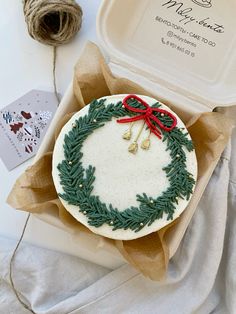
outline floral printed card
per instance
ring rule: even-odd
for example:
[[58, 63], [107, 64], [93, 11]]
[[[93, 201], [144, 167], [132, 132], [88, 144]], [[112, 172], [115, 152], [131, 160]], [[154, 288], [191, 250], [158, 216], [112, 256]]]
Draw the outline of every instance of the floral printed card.
[[45, 135], [57, 108], [57, 101], [54, 93], [37, 90], [32, 90], [23, 96], [7, 106], [0, 111], [0, 157], [8, 169], [11, 170], [23, 162], [35, 155]]

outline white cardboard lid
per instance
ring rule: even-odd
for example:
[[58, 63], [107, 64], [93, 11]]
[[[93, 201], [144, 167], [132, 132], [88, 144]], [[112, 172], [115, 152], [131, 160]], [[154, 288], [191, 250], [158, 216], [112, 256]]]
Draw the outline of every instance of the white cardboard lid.
[[103, 0], [97, 19], [97, 30], [102, 45], [110, 57], [112, 63], [127, 70], [160, 86], [160, 90], [164, 87], [171, 93], [176, 93], [198, 104], [212, 109], [216, 106], [230, 105], [236, 101], [236, 19], [236, 0], [230, 0], [184, 0], [180, 1], [168, 0], [128, 0], [124, 1], [114, 0]]

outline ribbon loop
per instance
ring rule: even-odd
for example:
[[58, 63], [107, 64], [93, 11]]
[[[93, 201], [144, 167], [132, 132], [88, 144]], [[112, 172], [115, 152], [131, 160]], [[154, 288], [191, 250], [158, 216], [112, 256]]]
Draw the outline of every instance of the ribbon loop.
[[[177, 119], [176, 118], [173, 114], [168, 111], [163, 109], [150, 107], [149, 104], [139, 97], [135, 95], [129, 95], [124, 98], [123, 103], [124, 107], [128, 110], [136, 113], [140, 113], [140, 114], [133, 117], [127, 118], [118, 119], [117, 122], [120, 123], [125, 123], [132, 122], [140, 120], [144, 120], [146, 123], [151, 132], [161, 139], [161, 129], [166, 131], [169, 132], [175, 127], [177, 123]], [[169, 127], [164, 125], [157, 116], [154, 115], [155, 112], [160, 113], [162, 117], [166, 115], [172, 119], [172, 123]], [[135, 99], [141, 104], [146, 108], [144, 109], [136, 108], [129, 105], [127, 101], [130, 99]]]

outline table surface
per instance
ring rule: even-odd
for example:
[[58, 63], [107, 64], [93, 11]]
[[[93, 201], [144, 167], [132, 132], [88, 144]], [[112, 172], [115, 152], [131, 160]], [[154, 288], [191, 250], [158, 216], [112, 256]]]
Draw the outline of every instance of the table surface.
[[[41, 44], [31, 38], [28, 34], [23, 14], [21, 1], [17, 0], [3, 1], [0, 12], [0, 36], [1, 40], [0, 59], [0, 91], [1, 99], [0, 108], [2, 108], [32, 89], [42, 89], [48, 91], [53, 91], [52, 74], [52, 65], [53, 51], [52, 47]], [[58, 88], [59, 92], [63, 95], [72, 78], [74, 65], [78, 59], [85, 44], [88, 40], [97, 42], [96, 31], [96, 16], [101, 0], [95, 0], [91, 1], [81, 0], [79, 2], [83, 10], [83, 20], [82, 29], [71, 43], [62, 46], [58, 48], [57, 69], [56, 71]], [[6, 199], [15, 181], [22, 172], [31, 164], [33, 159], [31, 159], [9, 172], [0, 159], [0, 171], [1, 175], [0, 184], [0, 235], [12, 238], [19, 238], [26, 219], [27, 213], [15, 210], [6, 204]], [[51, 248], [69, 253], [73, 253], [76, 248], [71, 240], [71, 235], [36, 218], [31, 216], [24, 239], [29, 242], [44, 247]], [[81, 252], [81, 257], [83, 257], [83, 252]], [[84, 257], [86, 257], [86, 252], [84, 252]]]

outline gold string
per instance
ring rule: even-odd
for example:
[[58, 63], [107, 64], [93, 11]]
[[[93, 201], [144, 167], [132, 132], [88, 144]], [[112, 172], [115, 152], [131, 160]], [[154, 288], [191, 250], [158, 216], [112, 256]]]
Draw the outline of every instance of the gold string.
[[144, 121], [135, 139], [132, 144], [128, 147], [128, 151], [133, 154], [137, 154], [136, 153], [138, 149], [138, 144], [137, 142], [143, 130], [145, 123], [145, 121]]
[[145, 121], [144, 121], [136, 137], [134, 141], [136, 143], [138, 140], [143, 130], [145, 123]]

